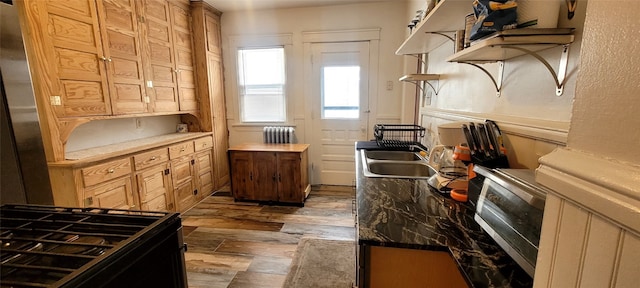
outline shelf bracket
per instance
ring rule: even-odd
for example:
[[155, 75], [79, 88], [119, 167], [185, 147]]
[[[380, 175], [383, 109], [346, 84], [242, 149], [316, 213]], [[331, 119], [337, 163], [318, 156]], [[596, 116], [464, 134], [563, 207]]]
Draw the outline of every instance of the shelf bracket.
[[455, 39], [453, 37], [441, 32], [437, 32], [433, 31], [435, 32], [424, 32], [426, 33], [438, 35], [448, 38], [450, 40], [455, 43]]
[[425, 62], [422, 55], [424, 54], [406, 54], [404, 55], [409, 56], [417, 58], [422, 64], [426, 66], [427, 65], [426, 60]]
[[496, 95], [497, 97], [501, 97], [501, 92], [503, 75], [504, 71], [504, 61], [498, 61], [499, 68], [498, 73], [498, 77], [494, 78], [492, 74], [483, 67], [475, 63], [463, 61], [461, 61], [457, 63], [462, 63], [470, 65], [479, 69], [487, 75], [493, 83], [496, 90]]
[[413, 84], [417, 86], [417, 87], [421, 92], [424, 97], [426, 95], [426, 91], [423, 86], [418, 83], [419, 82], [421, 82], [428, 85], [434, 92], [437, 97], [438, 93], [438, 92], [435, 86], [433, 86], [430, 82], [426, 81], [410, 81], [404, 80], [404, 82], [412, 83]]
[[556, 73], [549, 63], [543, 58], [538, 54], [534, 52], [521, 47], [518, 47], [510, 45], [500, 45], [504, 48], [512, 49], [521, 51], [536, 58], [540, 62], [544, 65], [551, 74], [555, 82], [556, 86], [556, 95], [560, 97], [563, 93], [563, 90], [566, 78], [567, 69], [568, 61], [569, 48], [569, 44], [563, 45], [563, 49], [560, 60], [558, 71], [558, 73]]

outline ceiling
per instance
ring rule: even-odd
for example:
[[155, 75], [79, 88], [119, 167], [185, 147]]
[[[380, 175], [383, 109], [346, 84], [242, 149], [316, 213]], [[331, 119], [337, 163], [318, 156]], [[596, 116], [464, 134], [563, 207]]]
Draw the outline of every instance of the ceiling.
[[391, 1], [389, 0], [203, 0], [222, 12], [249, 10], [259, 10], [274, 9], [289, 8], [308, 7], [317, 6], [338, 5], [360, 3], [382, 2]]

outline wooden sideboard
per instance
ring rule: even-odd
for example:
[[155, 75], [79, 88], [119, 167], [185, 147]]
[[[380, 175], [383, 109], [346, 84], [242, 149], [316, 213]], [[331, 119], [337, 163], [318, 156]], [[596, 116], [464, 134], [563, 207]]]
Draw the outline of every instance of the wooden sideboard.
[[309, 180], [308, 167], [308, 150], [309, 144], [244, 144], [229, 148], [229, 153], [231, 169], [231, 186], [233, 194], [235, 200], [250, 200], [255, 201], [303, 204], [311, 189]]

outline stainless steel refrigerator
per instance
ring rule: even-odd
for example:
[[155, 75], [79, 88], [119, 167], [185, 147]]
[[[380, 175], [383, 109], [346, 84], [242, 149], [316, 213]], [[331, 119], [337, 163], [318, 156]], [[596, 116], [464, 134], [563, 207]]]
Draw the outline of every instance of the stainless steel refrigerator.
[[0, 111], [1, 115], [0, 132], [1, 163], [0, 172], [0, 203], [54, 204], [36, 106], [29, 69], [26, 57], [17, 11], [10, 1], [0, 0], [0, 80], [1, 104]]

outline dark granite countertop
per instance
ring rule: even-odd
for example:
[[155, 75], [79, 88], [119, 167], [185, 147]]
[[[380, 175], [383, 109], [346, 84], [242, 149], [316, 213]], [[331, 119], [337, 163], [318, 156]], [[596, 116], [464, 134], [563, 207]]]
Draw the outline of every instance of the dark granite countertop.
[[471, 203], [461, 203], [451, 199], [448, 195], [444, 195], [429, 186], [426, 180], [390, 178], [373, 178], [365, 177], [362, 172], [362, 164], [360, 153], [356, 153], [357, 194], [358, 240], [360, 244], [434, 250], [449, 251], [457, 263], [468, 283], [474, 287], [532, 287], [532, 278], [521, 269], [473, 219], [475, 208]]

